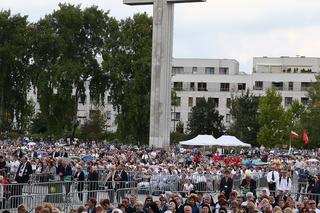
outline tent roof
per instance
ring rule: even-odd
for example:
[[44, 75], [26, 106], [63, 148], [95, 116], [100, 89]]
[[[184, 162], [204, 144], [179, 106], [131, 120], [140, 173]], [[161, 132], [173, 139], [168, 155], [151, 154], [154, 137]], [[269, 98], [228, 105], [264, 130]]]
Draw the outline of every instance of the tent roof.
[[181, 145], [198, 146], [212, 146], [217, 145], [216, 139], [211, 135], [199, 135], [194, 138], [186, 141], [181, 141], [180, 143]]
[[251, 145], [243, 142], [241, 141], [237, 138], [234, 136], [224, 135], [220, 137], [217, 140], [218, 143], [222, 145], [220, 146], [225, 146], [229, 147], [227, 146], [240, 147], [251, 147]]

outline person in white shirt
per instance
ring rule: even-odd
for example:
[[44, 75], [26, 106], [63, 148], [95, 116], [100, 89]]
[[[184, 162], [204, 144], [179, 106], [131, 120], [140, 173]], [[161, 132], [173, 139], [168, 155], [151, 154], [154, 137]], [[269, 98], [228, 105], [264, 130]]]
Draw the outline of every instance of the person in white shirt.
[[10, 163], [10, 173], [12, 174], [16, 174], [17, 171], [20, 164], [20, 160], [19, 162], [18, 157], [19, 156], [15, 155], [14, 154], [13, 159]]
[[286, 170], [282, 170], [279, 179], [276, 183], [277, 192], [278, 191], [282, 191], [285, 193], [283, 194], [287, 194], [291, 191], [292, 183], [291, 179], [288, 175], [288, 172]]
[[193, 184], [192, 184], [190, 179], [187, 179], [187, 181], [183, 186], [183, 190], [186, 194], [187, 195], [189, 196], [191, 192], [194, 188]]
[[279, 180], [279, 174], [275, 169], [274, 167], [271, 167], [270, 170], [267, 175], [267, 181], [268, 183], [269, 191], [274, 194], [276, 189], [276, 184]]
[[193, 174], [193, 179], [192, 177], [194, 184], [195, 182], [195, 186], [196, 190], [201, 191], [205, 191], [206, 189], [206, 179], [203, 169], [204, 168], [198, 167], [196, 172]]

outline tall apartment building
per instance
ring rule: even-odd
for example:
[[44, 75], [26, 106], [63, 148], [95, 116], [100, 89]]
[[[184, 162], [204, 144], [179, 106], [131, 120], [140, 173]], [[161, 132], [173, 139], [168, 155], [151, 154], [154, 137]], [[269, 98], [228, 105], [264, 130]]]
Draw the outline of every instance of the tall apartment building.
[[320, 73], [320, 58], [292, 57], [268, 58], [270, 57], [255, 57], [253, 60], [253, 74], [239, 73], [239, 63], [233, 59], [173, 59], [173, 68], [172, 87], [176, 92], [180, 105], [173, 108], [171, 127], [174, 131], [174, 126], [179, 120], [186, 125], [191, 114], [191, 108], [196, 105], [197, 100], [203, 97], [213, 99], [220, 114], [224, 116], [225, 125], [229, 126], [231, 121], [230, 110], [231, 96], [239, 95], [247, 89], [251, 90], [256, 96], [264, 96], [268, 88], [275, 87], [283, 97], [283, 106], [286, 107], [290, 106], [293, 100], [297, 100], [303, 104], [307, 104], [308, 100], [306, 96], [307, 91], [310, 86], [312, 81], [315, 81], [315, 73]]
[[[178, 105], [174, 107], [172, 105], [171, 128], [173, 132], [176, 124], [180, 121], [186, 126], [190, 117], [191, 109], [196, 103], [199, 98], [204, 98], [213, 100], [220, 114], [224, 116], [224, 121], [226, 126], [230, 126], [231, 118], [230, 113], [231, 97], [239, 95], [248, 89], [258, 96], [263, 96], [270, 87], [274, 86], [283, 97], [283, 107], [289, 107], [294, 99], [303, 104], [308, 104], [307, 91], [313, 81], [315, 81], [315, 74], [320, 72], [320, 58], [302, 57], [253, 57], [253, 74], [248, 74], [239, 72], [239, 62], [233, 59], [173, 59], [172, 78], [172, 89], [176, 91]], [[109, 126], [108, 131], [116, 131], [116, 126], [115, 119], [117, 114], [113, 109], [111, 103], [111, 98], [106, 91], [104, 107], [99, 109], [105, 113]], [[79, 103], [78, 110], [78, 119], [83, 124], [97, 108], [90, 102], [89, 90], [87, 90], [87, 97], [85, 101]], [[34, 92], [30, 92], [28, 96], [36, 102], [36, 96]], [[35, 108], [39, 109], [37, 103]]]

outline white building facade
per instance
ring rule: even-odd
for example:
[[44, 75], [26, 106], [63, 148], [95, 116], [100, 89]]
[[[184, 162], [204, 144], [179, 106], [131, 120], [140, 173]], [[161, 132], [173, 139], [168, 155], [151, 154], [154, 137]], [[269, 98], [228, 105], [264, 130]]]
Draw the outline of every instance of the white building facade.
[[311, 86], [311, 82], [315, 81], [315, 74], [320, 72], [320, 58], [292, 57], [280, 57], [276, 58], [264, 57], [255, 57], [253, 60], [253, 74], [239, 73], [239, 63], [233, 59], [173, 59], [173, 68], [172, 87], [176, 92], [178, 100], [179, 106], [173, 107], [171, 129], [174, 130], [176, 125], [180, 120], [186, 127], [191, 113], [191, 108], [196, 105], [197, 99], [204, 97], [213, 99], [219, 113], [224, 116], [224, 124], [229, 127], [231, 121], [230, 108], [232, 96], [240, 95], [248, 89], [254, 94], [258, 96], [263, 96], [269, 88], [275, 87], [283, 98], [282, 102], [284, 107], [289, 107], [293, 100], [297, 100], [301, 103], [306, 105], [308, 103], [307, 90]]
[[[239, 62], [233, 59], [173, 59], [172, 78], [172, 89], [176, 91], [177, 101], [177, 105], [171, 107], [172, 111], [171, 120], [171, 131], [173, 131], [180, 120], [186, 128], [191, 112], [191, 110], [199, 98], [213, 99], [219, 114], [224, 115], [224, 123], [228, 127], [231, 121], [230, 109], [232, 96], [240, 95], [248, 89], [254, 94], [258, 96], [264, 96], [267, 90], [274, 86], [283, 97], [283, 107], [289, 107], [294, 99], [305, 105], [308, 104], [307, 91], [313, 81], [315, 81], [315, 74], [320, 73], [320, 58], [300, 57], [253, 57], [253, 74], [248, 74], [239, 72]], [[78, 109], [78, 119], [82, 125], [86, 120], [90, 119], [90, 114], [95, 112], [95, 110], [100, 110], [105, 114], [108, 124], [108, 131], [116, 131], [117, 126], [115, 120], [117, 112], [112, 109], [111, 98], [107, 91], [104, 106], [97, 107], [92, 104], [90, 100], [89, 90], [86, 90], [87, 93], [85, 102], [79, 102]], [[29, 91], [29, 98], [33, 99], [36, 104], [36, 110], [40, 110], [34, 91]]]

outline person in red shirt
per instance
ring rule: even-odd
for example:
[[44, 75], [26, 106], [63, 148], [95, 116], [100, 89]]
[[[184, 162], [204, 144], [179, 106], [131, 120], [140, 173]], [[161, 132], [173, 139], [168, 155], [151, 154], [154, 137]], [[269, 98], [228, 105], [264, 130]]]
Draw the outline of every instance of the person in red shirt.
[[229, 166], [231, 160], [229, 156], [228, 155], [224, 158], [224, 162], [226, 166]]
[[239, 156], [234, 156], [233, 161], [234, 166], [237, 166], [239, 164], [240, 160], [238, 157]]
[[221, 160], [221, 155], [220, 157], [219, 153], [216, 153], [213, 158], [213, 160], [215, 164], [219, 164], [219, 163]]

